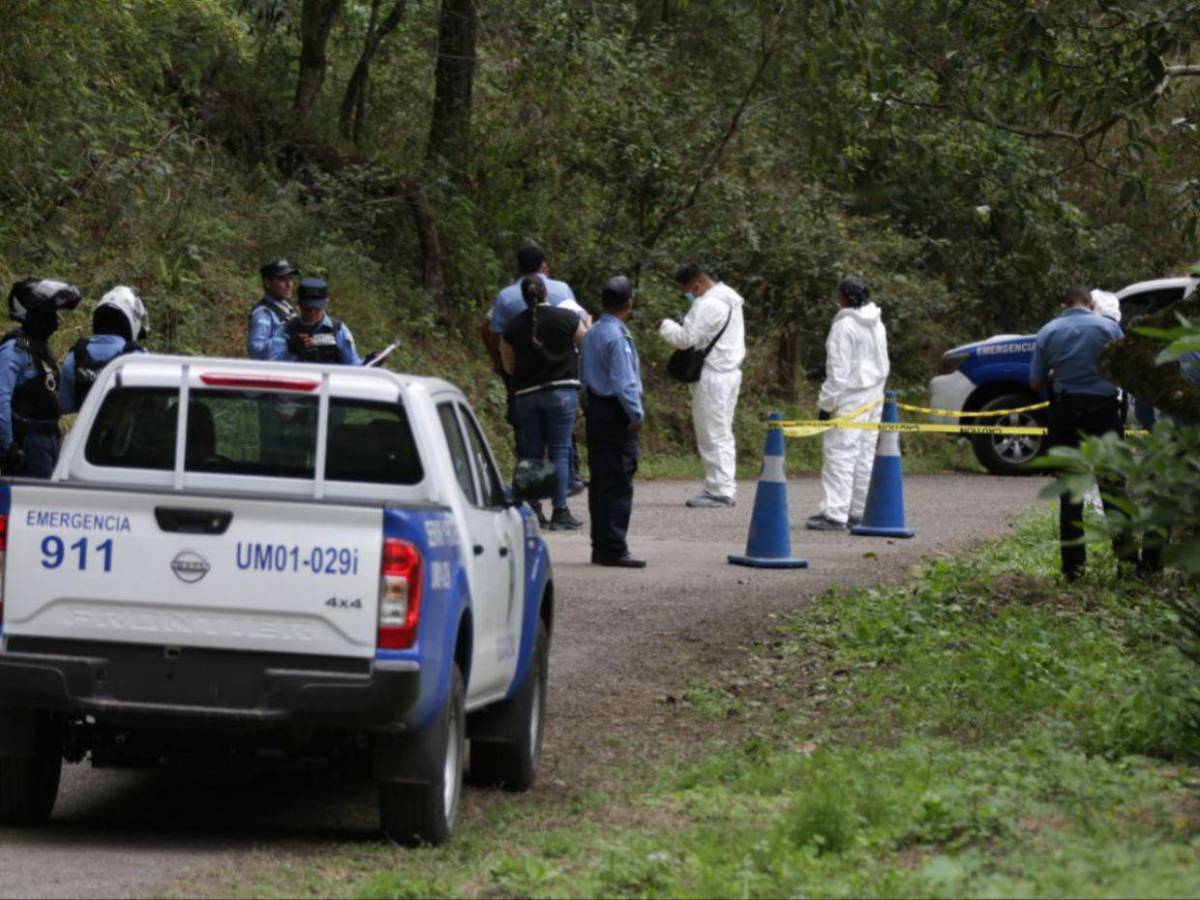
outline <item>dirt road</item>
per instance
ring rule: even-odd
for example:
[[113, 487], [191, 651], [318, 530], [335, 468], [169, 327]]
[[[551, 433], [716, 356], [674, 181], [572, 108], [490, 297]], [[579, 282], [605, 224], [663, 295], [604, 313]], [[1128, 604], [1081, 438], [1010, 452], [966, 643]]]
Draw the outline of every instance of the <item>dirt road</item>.
[[[637, 485], [631, 547], [651, 563], [642, 572], [591, 567], [586, 534], [549, 535], [560, 603], [551, 660], [551, 705], [541, 783], [571, 782], [608, 755], [650, 751], [667, 715], [659, 698], [678, 693], [716, 667], [729, 665], [749, 638], [765, 632], [770, 615], [801, 606], [833, 585], [866, 585], [903, 578], [914, 563], [1006, 533], [1015, 515], [1035, 505], [1042, 481], [973, 475], [909, 477], [905, 483], [909, 525], [918, 531], [916, 540], [897, 541], [793, 530], [793, 552], [810, 560], [809, 570], [754, 570], [726, 565], [726, 554], [743, 551], [755, 486], [743, 483], [738, 507], [730, 510], [688, 510], [681, 505], [697, 485], [673, 481]], [[198, 891], [208, 870], [235, 867], [253, 851], [304, 853], [329, 843], [376, 840], [374, 795], [371, 786], [294, 773], [175, 770], [146, 772], [101, 770], [69, 765], [51, 826], [39, 831], [0, 829], [0, 897], [124, 896]], [[815, 510], [820, 491], [816, 479], [807, 478], [789, 483], [793, 525]], [[470, 802], [461, 827], [471, 828]]]

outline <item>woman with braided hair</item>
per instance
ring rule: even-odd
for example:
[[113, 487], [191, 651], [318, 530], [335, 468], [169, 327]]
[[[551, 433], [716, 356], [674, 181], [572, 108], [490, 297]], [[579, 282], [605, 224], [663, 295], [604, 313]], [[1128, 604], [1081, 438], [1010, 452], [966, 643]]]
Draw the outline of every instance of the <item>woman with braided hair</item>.
[[553, 511], [548, 523], [549, 530], [577, 530], [583, 522], [573, 517], [567, 505], [570, 448], [578, 401], [579, 382], [577, 348], [586, 329], [577, 313], [569, 309], [548, 305], [546, 284], [535, 275], [523, 278], [520, 285], [527, 309], [509, 322], [503, 334], [500, 349], [503, 368], [511, 378], [518, 429], [518, 457], [540, 463], [548, 457], [556, 469], [556, 486]]

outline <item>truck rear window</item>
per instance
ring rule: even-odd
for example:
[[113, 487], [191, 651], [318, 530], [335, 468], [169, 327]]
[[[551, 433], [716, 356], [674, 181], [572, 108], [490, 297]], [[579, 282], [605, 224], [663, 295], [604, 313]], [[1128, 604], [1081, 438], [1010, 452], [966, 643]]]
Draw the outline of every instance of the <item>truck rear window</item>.
[[[188, 472], [310, 479], [315, 477], [318, 412], [318, 398], [268, 391], [194, 390], [190, 393], [184, 465]], [[326, 454], [326, 480], [406, 485], [420, 483], [424, 473], [403, 406], [331, 397]], [[120, 388], [107, 394], [86, 443], [85, 456], [93, 466], [173, 470], [179, 394], [174, 389]]]
[[174, 389], [123, 389], [112, 390], [106, 397], [88, 436], [85, 451], [86, 460], [93, 466], [149, 469], [170, 471], [174, 468], [175, 445], [178, 410], [178, 391]]

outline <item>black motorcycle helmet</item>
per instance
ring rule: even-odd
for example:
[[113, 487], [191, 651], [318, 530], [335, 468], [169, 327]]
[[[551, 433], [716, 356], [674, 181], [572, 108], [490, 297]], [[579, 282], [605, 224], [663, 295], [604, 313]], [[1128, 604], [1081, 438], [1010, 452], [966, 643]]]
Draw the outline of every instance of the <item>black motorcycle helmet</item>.
[[22, 323], [24, 330], [34, 339], [45, 339], [58, 328], [58, 309], [74, 309], [81, 300], [81, 295], [75, 287], [66, 283], [47, 279], [28, 279], [15, 283], [7, 296], [10, 318]]

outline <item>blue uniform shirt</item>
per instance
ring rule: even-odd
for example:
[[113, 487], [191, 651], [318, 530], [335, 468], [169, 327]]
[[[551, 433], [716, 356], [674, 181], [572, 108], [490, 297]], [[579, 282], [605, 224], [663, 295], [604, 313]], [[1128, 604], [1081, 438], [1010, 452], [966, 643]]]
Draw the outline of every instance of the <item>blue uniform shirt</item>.
[[1117, 388], [1099, 375], [1098, 358], [1101, 351], [1109, 342], [1125, 337], [1118, 323], [1083, 308], [1074, 307], [1066, 310], [1047, 324], [1038, 332], [1031, 364], [1031, 376], [1045, 382], [1052, 373], [1055, 394], [1082, 394], [1116, 397]]
[[294, 312], [290, 305], [269, 296], [264, 296], [263, 300], [251, 310], [249, 317], [247, 340], [247, 355], [253, 359], [268, 360], [272, 358], [271, 344], [274, 339], [281, 331], [283, 326]]
[[631, 421], [640, 422], [644, 419], [642, 404], [642, 386], [639, 360], [629, 332], [624, 323], [606, 312], [584, 336], [581, 344], [580, 377], [584, 385], [595, 394], [617, 398]]
[[[339, 328], [334, 332], [338, 351], [341, 357], [340, 362], [347, 365], [362, 365], [362, 360], [357, 353], [353, 336], [346, 324], [342, 321]], [[279, 333], [271, 340], [271, 352], [269, 360], [297, 362], [297, 357], [287, 348], [287, 335], [280, 329]], [[321, 332], [328, 332], [333, 330], [332, 323], [328, 315], [324, 315], [314, 331]]]
[[0, 347], [0, 450], [7, 451], [13, 442], [13, 395], [16, 388], [30, 381], [43, 376], [33, 359], [30, 353], [19, 348], [17, 340], [9, 340]]
[[[527, 309], [520, 285], [522, 278], [502, 289], [494, 302], [491, 314], [490, 329], [495, 335], [503, 334], [511, 320]], [[555, 307], [566, 300], [576, 300], [572, 290], [566, 282], [555, 280], [539, 274], [547, 289], [547, 303]]]
[[[68, 353], [61, 366], [61, 377], [58, 395], [59, 407], [63, 414], [77, 412], [80, 406], [75, 395], [76, 362], [74, 351]], [[116, 357], [124, 347], [126, 342], [120, 335], [100, 334], [92, 336], [87, 345], [87, 352], [97, 362], [106, 362]], [[132, 352], [146, 352], [140, 347]]]

